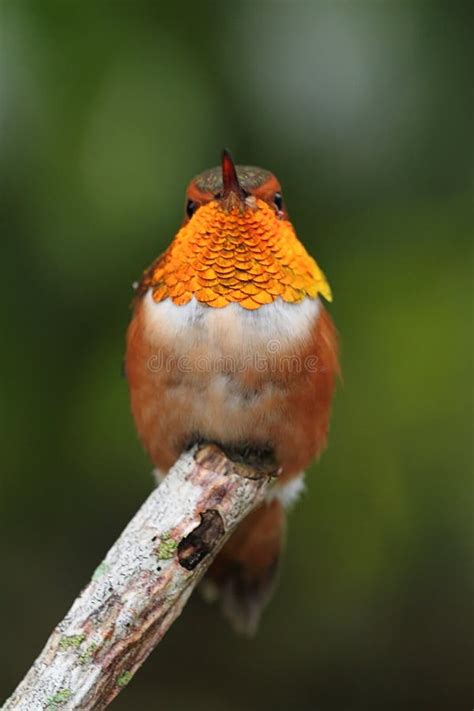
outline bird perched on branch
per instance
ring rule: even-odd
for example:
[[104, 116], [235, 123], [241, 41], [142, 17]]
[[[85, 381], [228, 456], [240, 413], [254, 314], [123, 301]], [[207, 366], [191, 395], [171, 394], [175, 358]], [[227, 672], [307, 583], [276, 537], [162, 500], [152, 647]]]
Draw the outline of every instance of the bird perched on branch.
[[322, 271], [297, 237], [288, 216], [279, 183], [270, 172], [256, 167], [235, 166], [229, 152], [223, 151], [221, 166], [207, 171], [193, 179], [187, 189], [184, 222], [166, 251], [145, 271], [137, 289], [133, 317], [127, 333], [126, 369], [132, 409], [138, 433], [156, 468], [164, 475], [185, 449], [198, 442], [216, 442], [230, 456], [247, 460], [272, 457], [281, 471], [271, 499], [250, 514], [220, 552], [207, 574], [207, 583], [220, 595], [223, 611], [238, 631], [252, 633], [271, 593], [281, 551], [285, 519], [284, 508], [301, 491], [303, 470], [325, 447], [334, 382], [339, 369], [335, 328], [319, 297], [331, 300], [331, 290]]

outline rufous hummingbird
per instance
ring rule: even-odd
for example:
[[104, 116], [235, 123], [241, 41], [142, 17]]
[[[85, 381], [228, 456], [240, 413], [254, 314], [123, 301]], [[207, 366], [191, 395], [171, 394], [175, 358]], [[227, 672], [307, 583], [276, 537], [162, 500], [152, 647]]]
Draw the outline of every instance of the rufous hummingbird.
[[229, 152], [223, 151], [221, 166], [206, 171], [192, 180], [187, 189], [184, 222], [166, 251], [145, 271], [137, 289], [132, 319], [127, 333], [126, 368], [133, 414], [139, 435], [157, 470], [164, 475], [187, 447], [207, 441], [219, 444], [224, 451], [246, 457], [272, 455], [281, 472], [270, 499], [250, 514], [231, 537], [209, 569], [206, 580], [220, 596], [223, 611], [238, 631], [252, 633], [271, 593], [281, 551], [285, 520], [284, 507], [295, 500], [303, 485], [303, 471], [325, 446], [335, 379], [339, 369], [336, 330], [319, 297], [331, 300], [331, 290], [323, 273], [296, 236], [285, 206], [280, 185], [272, 173], [257, 167], [235, 166]]

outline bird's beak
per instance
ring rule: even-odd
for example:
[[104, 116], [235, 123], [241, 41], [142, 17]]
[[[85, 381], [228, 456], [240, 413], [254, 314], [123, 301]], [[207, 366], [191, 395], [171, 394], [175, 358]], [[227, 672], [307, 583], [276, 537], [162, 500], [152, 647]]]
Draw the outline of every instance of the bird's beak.
[[227, 149], [224, 149], [222, 153], [222, 162], [221, 160], [223, 188], [222, 197], [223, 203], [228, 203], [230, 207], [230, 204], [236, 201], [236, 197], [241, 202], [245, 201], [246, 194], [240, 184], [234, 162], [230, 153]]

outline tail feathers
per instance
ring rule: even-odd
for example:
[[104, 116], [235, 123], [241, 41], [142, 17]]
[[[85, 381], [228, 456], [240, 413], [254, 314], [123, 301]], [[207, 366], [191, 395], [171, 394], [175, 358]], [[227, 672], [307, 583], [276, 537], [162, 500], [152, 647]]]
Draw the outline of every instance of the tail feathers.
[[284, 511], [280, 502], [276, 500], [264, 504], [254, 511], [242, 522], [216, 558], [201, 586], [205, 598], [210, 601], [218, 599], [224, 616], [228, 619], [235, 631], [246, 636], [252, 636], [256, 631], [262, 612], [272, 596], [277, 578], [284, 533]]
[[262, 613], [272, 596], [275, 588], [279, 559], [277, 558], [263, 571], [257, 576], [247, 575], [244, 568], [235, 571], [224, 584], [221, 591], [221, 609], [224, 616], [230, 623], [235, 632], [244, 636], [251, 637], [256, 633]]

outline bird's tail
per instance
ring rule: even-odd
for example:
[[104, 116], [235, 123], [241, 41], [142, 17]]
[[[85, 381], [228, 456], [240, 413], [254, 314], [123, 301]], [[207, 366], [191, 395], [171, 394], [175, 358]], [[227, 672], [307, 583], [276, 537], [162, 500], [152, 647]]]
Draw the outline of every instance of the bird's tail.
[[271, 597], [275, 584], [283, 542], [285, 523], [285, 514], [281, 503], [276, 499], [262, 505], [252, 512], [239, 526], [213, 562], [202, 584], [202, 592], [208, 600], [219, 599], [223, 613], [237, 632], [249, 636], [255, 632], [262, 612]]

